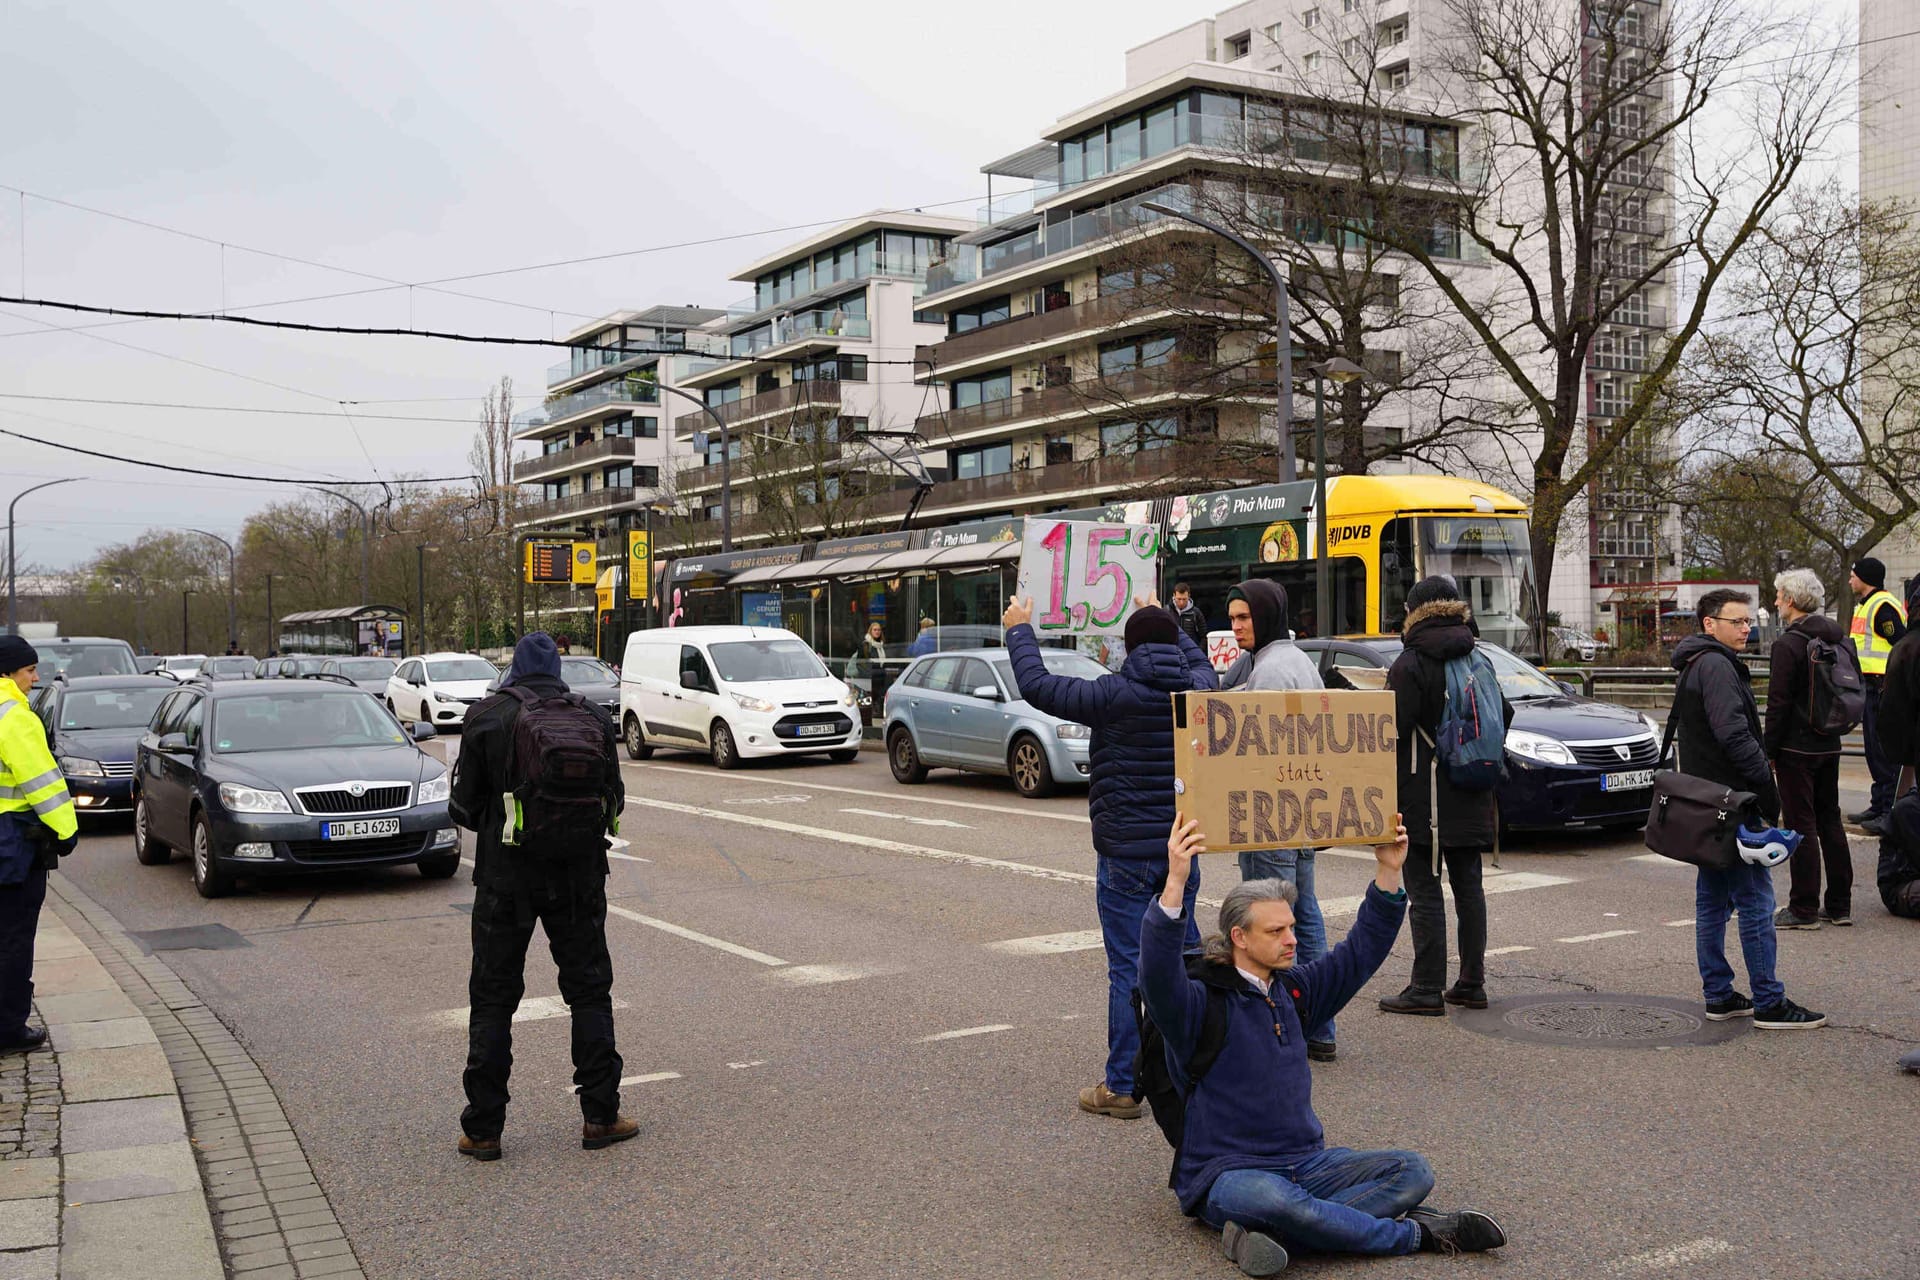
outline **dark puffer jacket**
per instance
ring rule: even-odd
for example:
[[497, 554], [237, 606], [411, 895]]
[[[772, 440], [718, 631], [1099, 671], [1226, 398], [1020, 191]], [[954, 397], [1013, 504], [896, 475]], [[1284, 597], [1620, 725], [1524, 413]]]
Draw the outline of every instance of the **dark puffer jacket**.
[[1703, 633], [1684, 637], [1674, 648], [1671, 665], [1682, 673], [1670, 715], [1675, 722], [1679, 769], [1685, 773], [1756, 795], [1759, 811], [1771, 821], [1779, 816], [1779, 799], [1762, 741], [1762, 725], [1747, 666], [1732, 649]]
[[1102, 856], [1165, 865], [1167, 839], [1175, 816], [1172, 695], [1179, 691], [1216, 689], [1216, 679], [1204, 651], [1182, 632], [1178, 646], [1158, 643], [1140, 645], [1128, 651], [1121, 672], [1090, 680], [1047, 672], [1032, 626], [1022, 624], [1007, 630], [1006, 642], [1021, 698], [1043, 712], [1090, 727], [1090, 808], [1094, 848]]
[[1839, 755], [1843, 740], [1814, 733], [1810, 721], [1811, 671], [1807, 658], [1810, 640], [1825, 640], [1840, 649], [1839, 662], [1856, 661], [1848, 633], [1836, 621], [1823, 615], [1810, 614], [1791, 625], [1771, 645], [1769, 660], [1769, 698], [1764, 718], [1764, 747], [1769, 758], [1777, 759], [1783, 751], [1799, 755], [1828, 756]]
[[[1396, 694], [1398, 802], [1411, 843], [1432, 848], [1431, 794], [1438, 785], [1440, 845], [1446, 849], [1483, 850], [1494, 848], [1498, 824], [1496, 791], [1458, 791], [1443, 768], [1435, 780], [1432, 745], [1446, 704], [1446, 662], [1473, 652], [1476, 638], [1465, 603], [1455, 600], [1437, 600], [1417, 607], [1407, 616], [1403, 650], [1388, 670], [1387, 685]], [[1502, 695], [1503, 725], [1512, 725], [1512, 706]]]

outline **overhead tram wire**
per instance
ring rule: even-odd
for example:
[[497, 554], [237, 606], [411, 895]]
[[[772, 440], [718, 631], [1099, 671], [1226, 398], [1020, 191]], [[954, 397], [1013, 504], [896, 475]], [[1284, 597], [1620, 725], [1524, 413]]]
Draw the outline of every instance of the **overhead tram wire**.
[[[0, 392], [0, 400], [19, 400], [128, 407], [286, 416], [310, 416], [337, 419], [339, 409], [297, 409], [217, 405], [33, 394], [14, 392]], [[474, 418], [449, 416], [359, 413], [370, 420], [426, 422], [473, 425]], [[378, 401], [343, 400], [336, 403], [345, 406], [357, 406]], [[450, 400], [471, 401], [475, 397], [455, 397]], [[105, 432], [105, 428], [88, 428]]]
[[[99, 451], [34, 436], [0, 426], [1, 435], [61, 451], [129, 465], [178, 473], [261, 483], [290, 485], [311, 489], [328, 485], [389, 488], [391, 483], [380, 479], [356, 480], [316, 480], [310, 477], [293, 478], [246, 474], [183, 466]], [[449, 476], [409, 477], [399, 482], [405, 484], [456, 483], [478, 480], [475, 474]]]

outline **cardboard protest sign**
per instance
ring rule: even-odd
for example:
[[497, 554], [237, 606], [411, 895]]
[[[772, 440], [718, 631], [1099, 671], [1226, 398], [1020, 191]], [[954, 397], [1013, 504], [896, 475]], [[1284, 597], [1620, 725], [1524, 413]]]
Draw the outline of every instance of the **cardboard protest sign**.
[[1390, 841], [1396, 804], [1396, 749], [1395, 698], [1391, 692], [1315, 691], [1185, 692], [1174, 697], [1177, 809], [1199, 822], [1209, 852], [1374, 843]]
[[1033, 626], [1040, 635], [1120, 635], [1136, 599], [1156, 590], [1159, 531], [1150, 525], [1030, 517], [1025, 523], [1023, 545], [1016, 582], [1016, 595], [1033, 599]]

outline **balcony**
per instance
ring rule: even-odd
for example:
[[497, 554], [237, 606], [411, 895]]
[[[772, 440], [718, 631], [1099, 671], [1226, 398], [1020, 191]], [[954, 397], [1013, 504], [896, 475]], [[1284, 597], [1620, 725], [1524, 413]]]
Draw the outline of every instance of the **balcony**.
[[631, 461], [635, 456], [635, 442], [632, 438], [613, 437], [515, 461], [512, 478], [517, 482], [531, 482], [614, 461]]
[[620, 381], [596, 385], [570, 395], [550, 400], [537, 408], [513, 415], [512, 422], [515, 437], [524, 438], [561, 425], [571, 420], [609, 406], [636, 405], [658, 406], [659, 390], [651, 384]]
[[747, 358], [761, 351], [814, 337], [856, 340], [868, 339], [871, 335], [870, 321], [866, 316], [850, 315], [836, 309], [805, 311], [777, 317], [763, 329], [734, 334], [730, 348], [730, 356], [735, 359]]
[[983, 357], [1065, 338], [1081, 337], [1132, 320], [1183, 309], [1217, 309], [1219, 304], [1188, 294], [1169, 295], [1149, 301], [1131, 290], [1038, 313], [1030, 313], [968, 331], [916, 349], [916, 359], [931, 360], [942, 373]]
[[[767, 452], [748, 458], [737, 455], [731, 461], [729, 483], [734, 486], [747, 486], [768, 481], [780, 475], [798, 476], [818, 468], [828, 472], [845, 472], [856, 464], [871, 466], [874, 461], [872, 454], [862, 445], [843, 439], [837, 454], [800, 448], [790, 458], [782, 459], [777, 453]], [[717, 464], [686, 467], [677, 473], [675, 490], [683, 495], [718, 489], [722, 483], [722, 468]]]
[[548, 387], [552, 387], [586, 376], [681, 354], [700, 356], [725, 356], [726, 350], [725, 339], [717, 335], [689, 332], [671, 332], [656, 340], [632, 342], [629, 347], [652, 348], [646, 351], [624, 350], [617, 347], [574, 348], [568, 360], [550, 366], [546, 375]]
[[916, 431], [930, 439], [948, 439], [999, 426], [1029, 425], [1045, 420], [1075, 417], [1106, 417], [1125, 412], [1141, 401], [1174, 397], [1217, 398], [1234, 395], [1274, 395], [1274, 375], [1256, 366], [1221, 370], [1187, 364], [1169, 364], [1042, 389], [1023, 391], [1013, 396], [921, 417], [916, 422]]
[[613, 487], [590, 490], [553, 499], [523, 504], [516, 509], [516, 522], [522, 526], [547, 523], [552, 521], [634, 505], [642, 491], [631, 487]]
[[[838, 412], [842, 402], [841, 385], [837, 379], [817, 379], [788, 384], [771, 391], [714, 406], [713, 411], [730, 427], [795, 409], [805, 412], [823, 410]], [[695, 411], [675, 417], [675, 433], [686, 435], [707, 430], [713, 421], [705, 412]]]
[[[1175, 444], [1168, 447], [1087, 459], [1076, 462], [1026, 468], [974, 479], [945, 481], [936, 485], [925, 502], [928, 511], [985, 507], [996, 509], [1046, 501], [1077, 493], [1094, 493], [1118, 497], [1132, 490], [1176, 478], [1187, 478], [1209, 487], [1223, 479], [1217, 475], [1219, 452], [1209, 444], [1204, 446]], [[876, 494], [871, 499], [870, 514], [877, 519], [903, 514], [912, 500], [911, 488]]]

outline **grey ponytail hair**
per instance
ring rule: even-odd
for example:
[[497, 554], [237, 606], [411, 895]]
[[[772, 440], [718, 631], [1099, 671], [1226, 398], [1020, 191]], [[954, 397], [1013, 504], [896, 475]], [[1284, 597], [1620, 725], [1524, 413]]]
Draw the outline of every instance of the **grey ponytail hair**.
[[1229, 892], [1221, 905], [1217, 932], [1210, 935], [1203, 941], [1203, 955], [1210, 962], [1231, 964], [1233, 955], [1232, 929], [1247, 926], [1253, 906], [1257, 903], [1278, 901], [1293, 906], [1297, 903], [1297, 888], [1293, 882], [1276, 878], [1242, 881]]

